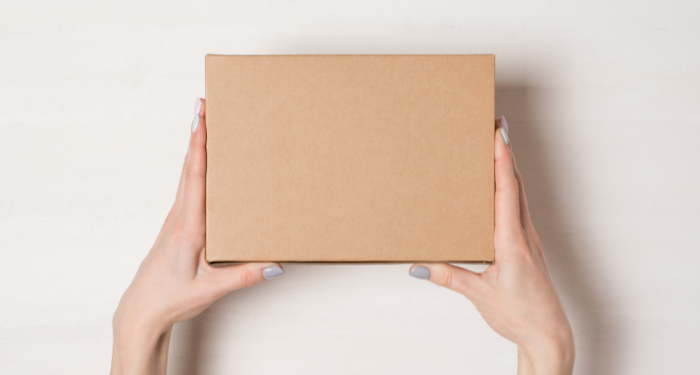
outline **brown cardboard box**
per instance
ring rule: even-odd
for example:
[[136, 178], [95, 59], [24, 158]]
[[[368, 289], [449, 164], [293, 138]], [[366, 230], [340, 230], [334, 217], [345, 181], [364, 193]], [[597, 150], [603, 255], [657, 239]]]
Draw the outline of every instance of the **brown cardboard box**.
[[210, 262], [278, 261], [294, 262], [493, 262], [494, 190], [494, 79], [495, 59], [493, 55], [345, 56], [206, 56], [207, 142], [206, 258]]

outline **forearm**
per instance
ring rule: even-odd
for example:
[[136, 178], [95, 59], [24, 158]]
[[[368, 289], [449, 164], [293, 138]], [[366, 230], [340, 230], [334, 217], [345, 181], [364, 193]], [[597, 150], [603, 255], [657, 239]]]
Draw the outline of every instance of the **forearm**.
[[114, 323], [114, 336], [111, 375], [166, 375], [168, 353], [172, 327], [162, 329], [126, 322]]

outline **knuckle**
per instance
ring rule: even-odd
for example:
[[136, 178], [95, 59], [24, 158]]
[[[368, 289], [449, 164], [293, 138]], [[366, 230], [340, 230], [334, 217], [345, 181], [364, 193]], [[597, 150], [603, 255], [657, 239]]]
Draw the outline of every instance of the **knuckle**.
[[[496, 153], [495, 158], [497, 162], [505, 162], [510, 160], [512, 156], [511, 155], [510, 150], [507, 146], [505, 147], [496, 149]], [[497, 137], [502, 137], [502, 136], [498, 130], [497, 133]]]
[[252, 272], [249, 268], [245, 267], [243, 268], [242, 268], [239, 274], [239, 279], [240, 285], [244, 288], [250, 287], [256, 283], [255, 279]]
[[522, 261], [528, 261], [527, 256], [530, 252], [530, 244], [525, 234], [521, 231], [516, 231], [495, 237], [495, 246], [501, 255], [501, 259], [508, 259], [519, 262]]
[[181, 215], [178, 219], [176, 226], [176, 230], [186, 236], [199, 233], [202, 230], [203, 224], [198, 222], [197, 220], [193, 220], [189, 215]]
[[535, 263], [535, 260], [533, 255], [531, 251], [526, 247], [525, 246], [520, 253], [520, 259], [523, 263], [527, 265], [531, 265]]
[[519, 185], [517, 179], [513, 178], [505, 181], [503, 181], [499, 184], [497, 184], [497, 190], [505, 192], [509, 192], [511, 193], [520, 191], [519, 190]]
[[518, 169], [516, 167], [514, 170], [514, 175], [515, 175], [517, 180], [519, 184], [522, 184], [522, 176]]
[[186, 180], [188, 180], [204, 178], [204, 174], [201, 170], [201, 168], [196, 167], [192, 166], [188, 166], [185, 172], [185, 176]]
[[534, 264], [535, 260], [532, 252], [530, 248], [529, 243], [524, 238], [515, 245], [514, 257], [517, 262], [525, 265], [529, 265]]
[[186, 224], [184, 219], [182, 215], [178, 215], [177, 217], [173, 218], [174, 222], [173, 226], [173, 230], [177, 232], [180, 232], [184, 230]]
[[172, 238], [178, 241], [185, 237], [185, 233], [187, 232], [187, 226], [185, 221], [180, 217], [178, 217], [175, 221], [172, 228], [173, 230], [172, 234]]
[[451, 289], [453, 285], [454, 276], [453, 272], [449, 270], [442, 269], [437, 273], [435, 282], [439, 285], [445, 287], [449, 289]]
[[186, 224], [184, 233], [187, 238], [195, 238], [197, 239], [205, 235], [205, 224], [201, 222], [195, 221], [193, 220]]
[[172, 239], [177, 242], [196, 242], [204, 237], [206, 229], [204, 223], [194, 220], [189, 220], [186, 218], [178, 217], [173, 224], [173, 230]]

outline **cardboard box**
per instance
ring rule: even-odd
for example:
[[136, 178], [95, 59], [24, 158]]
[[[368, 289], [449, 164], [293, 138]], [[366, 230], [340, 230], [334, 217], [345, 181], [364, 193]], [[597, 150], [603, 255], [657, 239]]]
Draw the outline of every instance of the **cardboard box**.
[[493, 262], [494, 193], [494, 80], [495, 59], [493, 55], [291, 56], [206, 56], [207, 144], [206, 257], [209, 262], [279, 261], [288, 262]]

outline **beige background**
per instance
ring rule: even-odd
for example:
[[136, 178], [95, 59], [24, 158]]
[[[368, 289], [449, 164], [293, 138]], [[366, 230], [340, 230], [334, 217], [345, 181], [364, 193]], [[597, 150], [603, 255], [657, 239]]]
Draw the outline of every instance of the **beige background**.
[[[497, 113], [507, 115], [517, 159], [527, 186], [535, 224], [541, 235], [550, 266], [577, 335], [577, 374], [624, 374], [697, 373], [700, 369], [700, 237], [700, 152], [697, 143], [700, 136], [700, 43], [699, 2], [698, 1], [477, 1], [217, 2], [175, 3], [171, 1], [65, 2], [2, 1], [0, 13], [0, 374], [91, 374], [108, 372], [111, 346], [110, 316], [152, 242], [172, 201], [187, 142], [194, 98], [204, 93], [204, 54], [209, 53], [285, 54], [304, 53], [496, 53]], [[284, 277], [226, 297], [194, 321], [176, 326], [171, 357], [172, 374], [366, 374], [513, 374], [516, 368], [515, 346], [491, 332], [465, 298], [407, 276], [407, 266], [321, 266], [287, 265]]]

